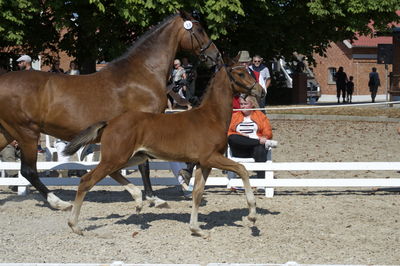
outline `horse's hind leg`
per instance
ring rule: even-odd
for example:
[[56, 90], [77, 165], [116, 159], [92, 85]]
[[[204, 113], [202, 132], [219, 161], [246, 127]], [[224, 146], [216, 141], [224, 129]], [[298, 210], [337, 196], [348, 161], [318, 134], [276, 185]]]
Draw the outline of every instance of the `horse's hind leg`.
[[204, 238], [208, 238], [209, 234], [204, 232], [199, 226], [198, 221], [198, 211], [202, 198], [206, 181], [209, 174], [211, 170], [211, 168], [205, 168], [201, 166], [201, 167], [196, 169], [194, 190], [192, 195], [193, 199], [193, 204], [192, 211], [190, 219], [190, 231], [191, 229], [193, 235], [198, 236], [200, 236]]
[[150, 204], [154, 204], [155, 207], [160, 208], [168, 208], [169, 206], [167, 202], [154, 195], [150, 179], [150, 172], [149, 161], [147, 160], [143, 163], [138, 165], [138, 168], [141, 174], [144, 187], [144, 192], [146, 200], [150, 200]]
[[120, 172], [121, 171], [118, 171], [111, 174], [110, 175], [110, 176], [125, 188], [131, 195], [136, 202], [137, 204], [136, 208], [136, 212], [138, 213], [142, 210], [143, 204], [142, 197], [142, 193], [140, 189], [136, 186], [129, 182]]

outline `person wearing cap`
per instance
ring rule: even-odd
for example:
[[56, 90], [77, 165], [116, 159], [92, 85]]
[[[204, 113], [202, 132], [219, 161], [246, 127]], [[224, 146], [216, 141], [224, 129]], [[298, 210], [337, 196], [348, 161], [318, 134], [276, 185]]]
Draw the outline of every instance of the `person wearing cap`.
[[[23, 55], [17, 59], [19, 69], [22, 70], [33, 70], [32, 65], [31, 67], [31, 62], [32, 60], [30, 56], [26, 55]], [[41, 140], [40, 137], [38, 141], [37, 148], [39, 153], [45, 153], [45, 151], [42, 147], [41, 144]]]
[[31, 62], [32, 60], [30, 56], [26, 55], [23, 55], [17, 59], [19, 69], [22, 70], [32, 70]]

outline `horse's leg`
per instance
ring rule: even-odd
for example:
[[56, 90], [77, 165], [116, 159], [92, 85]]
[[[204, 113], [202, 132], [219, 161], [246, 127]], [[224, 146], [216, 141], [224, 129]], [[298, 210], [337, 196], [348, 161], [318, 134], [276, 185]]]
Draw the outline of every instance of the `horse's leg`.
[[100, 163], [96, 168], [84, 175], [81, 179], [72, 208], [71, 214], [68, 220], [68, 224], [74, 233], [81, 235], [84, 235], [81, 229], [78, 225], [78, 219], [84, 198], [87, 193], [94, 185], [100, 181], [105, 177], [110, 174], [116, 172], [116, 166], [111, 165], [113, 164], [99, 162]]
[[208, 167], [212, 167], [234, 172], [241, 177], [245, 190], [246, 199], [248, 204], [249, 210], [249, 214], [248, 218], [251, 222], [255, 223], [256, 219], [256, 207], [255, 198], [250, 186], [249, 176], [248, 172], [244, 166], [227, 158], [219, 153], [213, 153], [203, 164], [207, 165]]
[[193, 235], [198, 236], [200, 236], [204, 238], [208, 238], [209, 234], [208, 233], [204, 233], [202, 229], [200, 229], [198, 222], [198, 211], [202, 198], [206, 181], [209, 174], [211, 170], [211, 168], [204, 168], [202, 165], [201, 167], [196, 169], [194, 190], [192, 195], [193, 199], [193, 205], [190, 220], [190, 229]]
[[147, 159], [146, 162], [138, 165], [138, 168], [141, 174], [145, 192], [145, 199], [150, 201], [150, 204], [154, 205], [155, 207], [162, 208], [168, 208], [169, 206], [167, 202], [154, 195], [149, 175], [150, 175], [150, 171], [149, 162]]
[[52, 192], [40, 181], [37, 170], [36, 166], [37, 158], [37, 140], [38, 136], [35, 138], [28, 138], [27, 139], [25, 135], [24, 138], [19, 140], [18, 144], [21, 149], [21, 174], [39, 191], [41, 195], [45, 198], [52, 208], [64, 210], [68, 210], [72, 207], [71, 203], [64, 201], [59, 198]]
[[131, 183], [122, 175], [120, 171], [117, 171], [109, 175], [126, 189], [131, 195], [136, 202], [137, 204], [136, 208], [136, 212], [138, 213], [142, 210], [143, 204], [142, 197], [142, 193], [140, 189], [136, 186]]

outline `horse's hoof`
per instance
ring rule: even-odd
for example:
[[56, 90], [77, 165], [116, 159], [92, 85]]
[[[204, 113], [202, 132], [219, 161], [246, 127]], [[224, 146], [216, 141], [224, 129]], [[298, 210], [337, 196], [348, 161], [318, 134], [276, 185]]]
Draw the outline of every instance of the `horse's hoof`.
[[60, 210], [67, 211], [71, 210], [73, 205], [71, 203], [64, 201], [60, 199], [52, 193], [49, 193], [47, 197], [47, 200], [50, 205], [52, 208]]
[[154, 203], [154, 207], [159, 208], [170, 208], [170, 207], [167, 201], [165, 201], [161, 199], [157, 198]]
[[74, 225], [70, 222], [68, 222], [69, 227], [71, 228], [74, 233], [79, 235], [83, 236], [83, 232], [79, 226]]
[[202, 237], [200, 238], [206, 239], [210, 239], [210, 233], [206, 232], [205, 232], [199, 228], [195, 228], [197, 229], [191, 229], [192, 235], [195, 236]]
[[169, 208], [169, 204], [165, 201], [157, 197], [158, 196], [148, 197], [146, 195], [146, 200], [150, 201], [149, 202], [150, 207], [163, 208]]
[[256, 216], [249, 216], [247, 217], [249, 221], [253, 223], [253, 225], [254, 225], [257, 219]]
[[193, 236], [203, 237], [201, 238], [205, 239], [209, 239], [210, 238], [210, 234], [209, 232], [205, 232], [197, 226], [190, 226], [190, 230], [191, 230]]
[[140, 205], [136, 206], [136, 213], [139, 214], [142, 210], [143, 205], [138, 206]]
[[76, 228], [72, 228], [72, 231], [78, 235], [83, 236], [83, 231], [78, 227], [74, 227]]

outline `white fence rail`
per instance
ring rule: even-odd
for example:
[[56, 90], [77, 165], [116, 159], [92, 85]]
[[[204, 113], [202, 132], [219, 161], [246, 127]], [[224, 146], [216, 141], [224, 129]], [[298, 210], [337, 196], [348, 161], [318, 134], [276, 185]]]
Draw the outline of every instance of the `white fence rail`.
[[[266, 175], [266, 179], [250, 179], [251, 186], [256, 187], [265, 188], [266, 196], [273, 197], [273, 188], [280, 187], [381, 187], [400, 187], [400, 178], [342, 178], [304, 179], [300, 178], [292, 179], [272, 179]], [[265, 163], [242, 163], [250, 171], [258, 170], [269, 171], [340, 171], [396, 171], [400, 169], [400, 162], [269, 162]], [[95, 167], [97, 163], [89, 162], [71, 162], [67, 163], [51, 162], [37, 162], [37, 170], [87, 169], [91, 169]], [[46, 186], [78, 186], [80, 178], [58, 178], [44, 177], [40, 179]], [[243, 186], [241, 179], [230, 179], [227, 177], [209, 177], [206, 184], [208, 186], [217, 186], [238, 187]], [[9, 186], [19, 186], [19, 194], [23, 195], [27, 193], [26, 188], [31, 184], [19, 174], [19, 178], [0, 178], [0, 185]], [[152, 178], [152, 184], [157, 185], [177, 185], [178, 183], [175, 177], [160, 177]], [[150, 169], [155, 170], [170, 170], [169, 162], [150, 162]], [[0, 162], [0, 169], [11, 170], [20, 170], [20, 163], [12, 162]], [[112, 178], [106, 178], [97, 185], [119, 185]], [[140, 177], [129, 178], [130, 182], [136, 185], [143, 185]], [[137, 169], [137, 167], [129, 167], [128, 170]]]
[[[111, 263], [64, 263], [66, 264], [60, 263], [0, 263], [0, 266], [139, 266], [143, 265], [150, 266], [201, 266], [201, 264], [141, 264], [132, 264], [126, 263], [119, 261]], [[273, 264], [267, 263], [263, 264], [229, 263], [209, 263], [205, 266], [384, 266], [386, 265], [364, 264], [355, 265], [337, 264], [299, 264], [293, 261], [289, 261], [284, 264]], [[390, 266], [395, 266], [394, 264]]]

